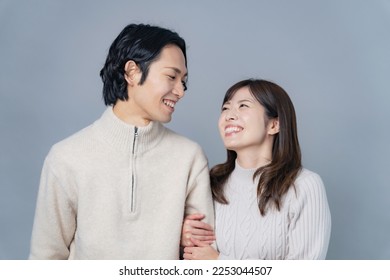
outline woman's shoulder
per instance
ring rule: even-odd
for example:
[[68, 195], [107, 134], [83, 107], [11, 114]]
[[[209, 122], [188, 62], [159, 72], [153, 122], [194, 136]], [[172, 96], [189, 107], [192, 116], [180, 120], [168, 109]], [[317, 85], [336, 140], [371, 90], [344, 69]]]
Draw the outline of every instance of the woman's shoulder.
[[320, 181], [322, 184], [322, 180], [320, 176], [320, 175], [315, 172], [305, 168], [302, 168], [298, 174], [296, 178], [295, 183], [298, 183], [308, 181]]
[[300, 172], [298, 174], [296, 179], [294, 183], [295, 191], [298, 196], [307, 195], [314, 195], [317, 193], [325, 193], [325, 188], [322, 179], [319, 174], [308, 169], [304, 168], [302, 168]]

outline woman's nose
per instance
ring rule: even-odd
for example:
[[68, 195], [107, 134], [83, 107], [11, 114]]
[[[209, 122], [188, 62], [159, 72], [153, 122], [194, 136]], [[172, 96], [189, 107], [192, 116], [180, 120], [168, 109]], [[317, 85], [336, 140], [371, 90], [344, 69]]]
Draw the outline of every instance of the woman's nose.
[[226, 121], [232, 120], [236, 120], [237, 119], [237, 115], [235, 111], [233, 110], [229, 110], [226, 115], [225, 118]]

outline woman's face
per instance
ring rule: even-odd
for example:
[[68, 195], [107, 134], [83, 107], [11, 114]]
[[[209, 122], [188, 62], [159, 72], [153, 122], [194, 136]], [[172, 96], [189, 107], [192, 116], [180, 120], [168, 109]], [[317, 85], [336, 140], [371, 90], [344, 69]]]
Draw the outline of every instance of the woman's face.
[[264, 108], [251, 94], [248, 87], [245, 87], [240, 89], [234, 94], [232, 98], [223, 105], [221, 114], [218, 123], [220, 134], [225, 146], [228, 150], [232, 150], [238, 153], [245, 150], [251, 152], [263, 154], [262, 149], [267, 155], [272, 149], [272, 135], [270, 130], [271, 124], [266, 118]]

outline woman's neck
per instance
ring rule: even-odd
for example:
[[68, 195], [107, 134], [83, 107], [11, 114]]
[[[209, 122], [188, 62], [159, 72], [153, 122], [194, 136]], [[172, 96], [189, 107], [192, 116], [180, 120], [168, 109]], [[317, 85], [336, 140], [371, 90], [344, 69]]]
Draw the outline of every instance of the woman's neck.
[[266, 165], [270, 163], [272, 160], [271, 152], [267, 153], [263, 152], [264, 153], [258, 153], [260, 152], [255, 153], [252, 151], [237, 151], [237, 163], [243, 168], [247, 169], [258, 168]]

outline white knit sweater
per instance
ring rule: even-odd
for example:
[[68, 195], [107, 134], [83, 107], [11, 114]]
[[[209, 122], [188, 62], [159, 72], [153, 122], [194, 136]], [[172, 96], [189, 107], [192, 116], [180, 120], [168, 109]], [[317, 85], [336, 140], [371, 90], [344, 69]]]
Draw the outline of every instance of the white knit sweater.
[[206, 222], [213, 224], [214, 216], [209, 181], [207, 160], [199, 145], [175, 133], [156, 122], [151, 122], [147, 127], [136, 128], [123, 122], [114, 115], [110, 106], [100, 119], [90, 126], [53, 146], [45, 161], [42, 173], [31, 243], [30, 259], [178, 259], [182, 223], [184, 215], [195, 212], [206, 213]]
[[280, 212], [273, 208], [268, 210], [265, 216], [261, 216], [258, 207], [256, 193], [258, 180], [252, 180], [255, 169], [243, 169], [236, 161], [236, 166], [227, 183], [225, 190], [225, 195], [230, 204], [226, 205], [215, 203], [216, 221], [216, 232], [217, 246], [220, 253], [219, 259], [268, 259], [272, 260], [285, 259], [325, 259], [329, 243], [331, 228], [331, 218], [325, 190], [322, 180], [317, 174], [304, 168], [295, 181], [296, 193], [292, 187], [283, 198]]

